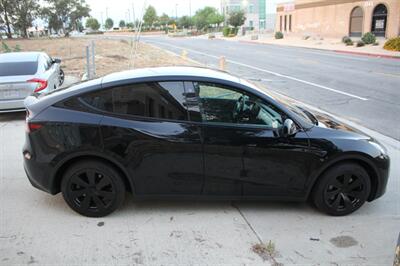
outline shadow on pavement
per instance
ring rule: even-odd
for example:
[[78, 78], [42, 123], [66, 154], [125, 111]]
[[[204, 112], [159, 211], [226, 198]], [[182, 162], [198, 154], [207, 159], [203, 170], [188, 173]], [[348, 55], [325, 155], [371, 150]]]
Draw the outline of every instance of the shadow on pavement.
[[0, 113], [0, 122], [9, 122], [19, 120], [25, 120], [26, 114], [26, 112], [24, 111], [19, 111], [21, 112], [2, 113]]

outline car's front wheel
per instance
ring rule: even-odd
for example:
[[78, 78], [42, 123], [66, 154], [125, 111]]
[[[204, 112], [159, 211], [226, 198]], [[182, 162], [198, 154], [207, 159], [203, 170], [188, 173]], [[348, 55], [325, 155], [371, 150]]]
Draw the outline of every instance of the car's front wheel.
[[103, 217], [113, 212], [123, 203], [125, 196], [125, 186], [122, 178], [118, 171], [110, 165], [99, 161], [90, 160], [87, 160], [71, 165], [64, 174], [61, 185], [61, 190], [64, 198], [68, 205], [75, 211], [85, 216], [92, 217]]
[[363, 167], [354, 163], [343, 163], [331, 168], [324, 173], [318, 181], [313, 191], [312, 198], [314, 203], [319, 210], [334, 216], [341, 216], [349, 214], [360, 208], [366, 202], [371, 190], [371, 183], [369, 175]]

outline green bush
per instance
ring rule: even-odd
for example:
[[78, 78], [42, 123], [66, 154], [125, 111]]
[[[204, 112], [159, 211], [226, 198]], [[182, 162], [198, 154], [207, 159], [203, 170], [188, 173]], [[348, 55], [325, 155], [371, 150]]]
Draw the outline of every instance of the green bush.
[[91, 35], [104, 34], [104, 32], [100, 31], [92, 31], [90, 32], [86, 32], [86, 35]]
[[346, 44], [348, 46], [352, 46], [353, 44], [353, 42], [351, 38], [347, 36], [345, 36], [342, 38], [342, 42]]
[[283, 33], [279, 31], [275, 33], [275, 39], [283, 39], [284, 37]]
[[228, 27], [224, 27], [223, 30], [223, 35], [224, 37], [228, 37], [228, 36], [230, 33], [230, 28]]
[[356, 45], [357, 47], [361, 47], [365, 46], [365, 43], [361, 40], [359, 41], [358, 41]]
[[384, 48], [384, 49], [394, 51], [399, 51], [400, 53], [400, 37], [397, 37], [395, 38], [390, 39], [385, 43]]
[[369, 32], [367, 33], [366, 33], [362, 36], [361, 40], [365, 43], [363, 44], [374, 44], [376, 42], [376, 38], [375, 35]]
[[8, 53], [12, 52], [12, 51], [8, 45], [4, 42], [2, 42], [2, 50], [4, 53]]

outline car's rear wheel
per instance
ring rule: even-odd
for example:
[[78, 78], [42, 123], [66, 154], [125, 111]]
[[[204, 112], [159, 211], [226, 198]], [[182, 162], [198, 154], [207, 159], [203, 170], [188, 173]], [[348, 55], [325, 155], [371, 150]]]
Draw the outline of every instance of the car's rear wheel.
[[360, 208], [366, 202], [371, 190], [371, 183], [369, 175], [363, 167], [354, 163], [343, 163], [331, 168], [320, 177], [313, 191], [312, 198], [314, 203], [319, 210], [334, 216], [341, 216], [349, 214]]
[[61, 188], [63, 196], [68, 205], [75, 211], [85, 216], [92, 217], [103, 217], [113, 212], [123, 203], [125, 196], [125, 186], [122, 178], [118, 171], [108, 164], [99, 161], [87, 160], [72, 165], [68, 168], [63, 177], [61, 185]]

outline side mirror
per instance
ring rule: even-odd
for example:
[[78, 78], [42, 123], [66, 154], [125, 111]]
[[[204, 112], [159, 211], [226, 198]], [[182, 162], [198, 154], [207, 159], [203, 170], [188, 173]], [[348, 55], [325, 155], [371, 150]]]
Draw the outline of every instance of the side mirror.
[[54, 58], [53, 60], [53, 64], [54, 63], [60, 64], [61, 63], [61, 59], [57, 58]]
[[284, 122], [283, 129], [283, 136], [286, 137], [294, 136], [298, 131], [295, 123], [290, 119], [286, 119]]

